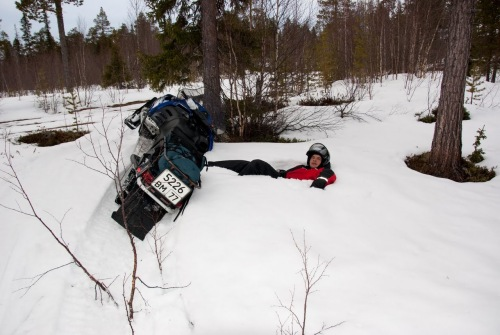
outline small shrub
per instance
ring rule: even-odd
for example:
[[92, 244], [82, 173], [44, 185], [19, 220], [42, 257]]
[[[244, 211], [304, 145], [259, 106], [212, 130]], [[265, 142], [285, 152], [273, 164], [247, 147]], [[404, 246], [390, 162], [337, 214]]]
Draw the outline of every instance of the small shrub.
[[426, 123], [432, 123], [436, 122], [436, 116], [433, 114], [429, 114], [427, 115], [419, 118], [418, 121]]
[[464, 111], [463, 120], [469, 120], [471, 119], [470, 114], [466, 108], [464, 106], [463, 109], [463, 113]]
[[302, 140], [295, 138], [290, 139], [288, 138], [279, 137], [277, 142], [280, 143], [298, 143], [307, 142], [304, 140]]
[[[286, 106], [284, 101], [280, 101], [276, 107], [273, 101], [261, 99], [258, 103], [251, 97], [247, 97], [246, 99], [238, 101], [228, 99], [224, 101], [226, 120], [226, 129], [228, 130], [226, 140], [230, 142], [238, 142], [242, 141], [249, 142], [276, 142], [279, 135], [279, 128], [274, 118], [270, 116], [273, 115], [275, 108], [280, 109]], [[231, 111], [231, 106], [234, 110], [237, 106], [241, 108], [245, 121], [243, 125], [244, 129], [243, 134], [240, 134], [240, 121], [235, 110]], [[235, 114], [231, 120], [231, 113]]]
[[484, 82], [481, 77], [481, 71], [478, 65], [473, 65], [470, 70], [470, 77], [466, 79], [466, 91], [470, 93], [470, 98], [466, 98], [466, 101], [472, 104], [476, 101], [480, 101], [482, 96], [481, 92], [485, 90], [485, 88], [481, 86]]
[[26, 135], [19, 137], [18, 141], [24, 143], [32, 144], [36, 144], [41, 147], [54, 146], [63, 143], [74, 141], [79, 138], [87, 134], [89, 131], [63, 131], [59, 130], [53, 131], [44, 130], [44, 131], [34, 133]]
[[[419, 118], [418, 117], [418, 121], [426, 123], [432, 123], [436, 122], [438, 108], [434, 108], [430, 113], [425, 116], [420, 116], [423, 114], [418, 114]], [[470, 114], [467, 109], [463, 106], [463, 119], [461, 120], [470, 120]]]
[[474, 151], [472, 154], [467, 157], [469, 161], [475, 164], [482, 162], [484, 159], [483, 153], [484, 155], [484, 153], [482, 149], [477, 150], [479, 151]]
[[486, 139], [485, 131], [484, 126], [482, 128], [477, 130], [477, 134], [475, 138], [475, 142], [473, 144], [474, 150], [471, 155], [468, 156], [468, 159], [473, 163], [478, 163], [484, 160], [483, 154], [484, 155], [485, 154], [482, 148], [478, 147], [481, 145], [481, 140]]
[[79, 126], [78, 113], [78, 109], [80, 105], [81, 104], [77, 94], [76, 90], [72, 90], [69, 94], [69, 95], [65, 97], [66, 107], [68, 111], [68, 113], [73, 114], [74, 121], [73, 124], [75, 125], [77, 133], [79, 130], [80, 132]]
[[316, 98], [310, 97], [306, 99], [303, 99], [298, 102], [298, 105], [303, 106], [334, 106], [341, 105], [345, 103], [351, 103], [355, 100], [352, 99], [336, 98], [325, 96], [324, 97]]
[[494, 178], [496, 174], [493, 167], [489, 169], [483, 166], [479, 166], [470, 161], [464, 160], [463, 164], [467, 175], [467, 182], [485, 182], [490, 180]]
[[105, 66], [102, 77], [102, 83], [104, 87], [108, 87], [112, 86], [118, 88], [123, 88], [127, 87], [128, 82], [131, 80], [131, 76], [121, 55], [118, 46], [111, 44], [111, 56], [110, 63]]

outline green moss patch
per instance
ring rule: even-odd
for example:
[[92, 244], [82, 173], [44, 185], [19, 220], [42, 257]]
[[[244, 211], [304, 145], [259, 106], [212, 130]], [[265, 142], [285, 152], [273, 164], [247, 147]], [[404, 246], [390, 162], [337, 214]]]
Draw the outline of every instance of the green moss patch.
[[[472, 162], [466, 159], [462, 159], [462, 168], [464, 172], [465, 178], [462, 182], [485, 182], [490, 180], [494, 178], [496, 174], [493, 168], [488, 169], [487, 167], [479, 166]], [[406, 157], [405, 162], [407, 166], [411, 169], [425, 174], [432, 175], [431, 167], [428, 162], [430, 156], [430, 152], [428, 152], [418, 155], [414, 155]]]

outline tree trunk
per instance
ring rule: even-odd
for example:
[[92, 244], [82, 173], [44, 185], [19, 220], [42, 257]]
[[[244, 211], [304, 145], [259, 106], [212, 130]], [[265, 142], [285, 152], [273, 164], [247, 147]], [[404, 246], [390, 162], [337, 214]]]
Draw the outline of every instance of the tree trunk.
[[499, 61], [497, 60], [496, 59], [493, 65], [491, 80], [492, 83], [496, 83], [496, 77], [498, 69], [498, 65]]
[[68, 91], [72, 91], [73, 84], [70, 79], [69, 60], [67, 44], [64, 25], [62, 6], [62, 0], [54, 0], [59, 36], [63, 68], [63, 75], [64, 85]]
[[467, 65], [470, 53], [472, 22], [475, 0], [461, 0], [452, 2], [449, 31], [448, 46], [446, 54], [437, 118], [429, 161], [430, 174], [457, 181], [463, 181], [465, 176], [462, 167], [461, 149], [462, 145], [462, 130], [463, 104], [465, 89]]
[[220, 131], [225, 131], [225, 127], [224, 112], [222, 108], [220, 92], [220, 80], [219, 69], [216, 13], [217, 15], [217, 1], [201, 1], [202, 31], [203, 72], [204, 96], [204, 105], [213, 118], [213, 125]]

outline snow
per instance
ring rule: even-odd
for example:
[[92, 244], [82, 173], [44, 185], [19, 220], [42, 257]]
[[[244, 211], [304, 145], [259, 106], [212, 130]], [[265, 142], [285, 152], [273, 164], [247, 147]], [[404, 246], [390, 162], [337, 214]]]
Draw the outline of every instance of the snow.
[[[344, 335], [436, 334], [493, 335], [500, 333], [500, 219], [498, 213], [500, 178], [484, 183], [458, 183], [421, 174], [406, 168], [404, 157], [430, 150], [434, 125], [417, 122], [415, 115], [435, 104], [440, 81], [430, 76], [405, 90], [405, 75], [387, 79], [373, 87], [373, 98], [360, 101], [358, 109], [372, 114], [362, 122], [346, 119], [338, 130], [325, 133], [290, 133], [285, 135], [306, 140], [299, 143], [218, 143], [206, 157], [211, 160], [263, 158], [277, 168], [288, 168], [304, 162], [307, 149], [313, 142], [322, 142], [329, 148], [337, 181], [323, 190], [309, 188], [310, 182], [254, 176], [240, 177], [228, 170], [213, 167], [202, 172], [203, 187], [195, 191], [184, 214], [173, 223], [173, 215], [166, 215], [156, 228], [157, 237], [164, 235], [161, 273], [153, 250], [154, 236], [136, 242], [139, 257], [138, 276], [150, 286], [163, 286], [171, 289], [147, 288], [139, 283], [134, 305], [136, 313], [132, 324], [136, 334], [278, 334], [281, 319], [284, 331], [291, 329], [286, 310], [279, 307], [280, 301], [287, 306], [294, 291], [294, 311], [301, 316], [305, 290], [300, 272], [304, 268], [298, 248], [307, 248], [310, 269], [330, 263], [308, 299], [306, 334], [314, 334], [323, 326], [342, 324], [323, 333]], [[35, 95], [0, 99], [0, 127], [4, 129], [0, 192], [0, 320], [1, 334], [130, 334], [122, 295], [129, 296], [132, 250], [125, 231], [109, 217], [115, 209], [113, 181], [103, 173], [102, 165], [88, 156], [95, 146], [110, 165], [117, 146], [123, 118], [140, 105], [109, 107], [111, 94], [96, 91], [95, 108], [79, 114], [92, 123], [89, 134], [75, 142], [44, 148], [17, 143], [16, 138], [27, 131], [73, 123], [71, 114], [47, 114], [37, 108]], [[500, 84], [485, 83], [484, 99], [474, 105], [466, 104], [472, 119], [463, 123], [463, 156], [471, 154], [477, 129], [485, 125], [487, 139], [480, 144], [486, 154], [483, 166], [494, 167], [500, 165]], [[91, 273], [110, 287], [118, 308], [106, 297], [95, 299], [95, 285], [73, 264], [47, 273], [27, 291], [38, 275], [70, 262], [69, 256], [37, 220], [4, 207], [29, 210], [25, 199], [10, 186], [6, 154], [10, 155], [14, 167], [38, 214], [69, 246]], [[137, 131], [125, 128], [122, 149], [123, 158], [130, 156], [138, 137]], [[156, 95], [148, 90], [119, 92], [121, 102], [147, 100]], [[102, 134], [106, 128], [111, 149], [110, 153]]]

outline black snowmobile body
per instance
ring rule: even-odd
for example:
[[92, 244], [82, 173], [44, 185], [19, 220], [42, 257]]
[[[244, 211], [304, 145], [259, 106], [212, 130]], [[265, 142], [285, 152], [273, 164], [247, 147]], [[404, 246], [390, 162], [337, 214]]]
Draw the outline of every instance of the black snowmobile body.
[[153, 99], [141, 108], [144, 115], [132, 114], [125, 122], [130, 128], [140, 126], [139, 132], [141, 137], [145, 137], [151, 140], [152, 146], [146, 152], [131, 156], [132, 166], [121, 186], [115, 201], [120, 207], [112, 214], [112, 218], [136, 237], [143, 240], [156, 223], [160, 221], [166, 213], [178, 212], [178, 216], [186, 206], [193, 191], [201, 186], [200, 173], [205, 165], [205, 153], [212, 148], [213, 141], [209, 117], [207, 112], [197, 103], [197, 110], [190, 109], [184, 100], [178, 100], [169, 95], [167, 100]]

